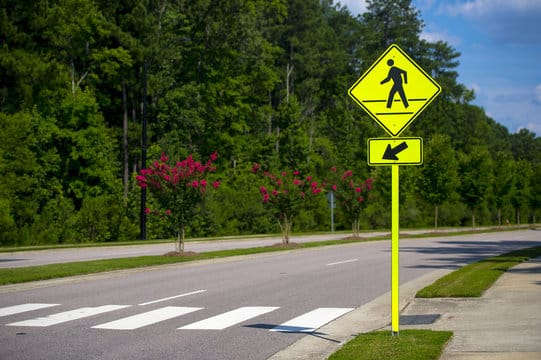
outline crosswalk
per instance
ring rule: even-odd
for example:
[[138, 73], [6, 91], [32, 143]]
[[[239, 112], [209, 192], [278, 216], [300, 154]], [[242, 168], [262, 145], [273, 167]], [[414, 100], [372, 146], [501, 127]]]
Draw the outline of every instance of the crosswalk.
[[[14, 327], [47, 327], [61, 324], [106, 313], [114, 314], [115, 311], [132, 307], [131, 305], [106, 305], [91, 307], [85, 307], [54, 313], [41, 317], [36, 317], [14, 322], [9, 322], [9, 317], [39, 310], [51, 309], [62, 304], [30, 303], [0, 308], [0, 318], [7, 318], [5, 326]], [[167, 320], [176, 319], [184, 315], [195, 313], [205, 308], [199, 307], [167, 306], [117, 319], [90, 327], [94, 329], [128, 331], [154, 325]], [[212, 316], [175, 328], [178, 330], [223, 330], [243, 323], [260, 316], [280, 310], [279, 306], [245, 306]], [[266, 328], [273, 332], [294, 333], [312, 333], [324, 325], [353, 310], [353, 308], [320, 307], [309, 311], [279, 325], [270, 325]]]

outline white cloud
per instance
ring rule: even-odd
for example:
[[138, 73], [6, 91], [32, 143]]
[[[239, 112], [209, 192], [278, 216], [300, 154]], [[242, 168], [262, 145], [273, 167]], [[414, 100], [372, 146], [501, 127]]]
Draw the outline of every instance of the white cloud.
[[462, 40], [457, 36], [450, 35], [446, 32], [435, 32], [423, 31], [420, 36], [422, 40], [423, 39], [431, 43], [439, 41], [447, 42], [449, 44], [454, 47], [456, 47], [462, 43]]
[[479, 84], [475, 83], [474, 82], [471, 86], [471, 88], [475, 93], [476, 95], [481, 93], [481, 88]]
[[540, 84], [536, 86], [534, 93], [534, 101], [539, 104], [541, 104], [541, 84]]
[[541, 10], [541, 3], [537, 0], [515, 0], [511, 1], [507, 0], [472, 0], [474, 1], [469, 1], [457, 3], [450, 5], [443, 5], [442, 9], [447, 10], [452, 15], [464, 15], [475, 18], [489, 16], [496, 13], [519, 14], [526, 14], [533, 11], [536, 12]]
[[526, 129], [530, 130], [530, 131], [535, 133], [537, 136], [541, 136], [541, 122], [539, 123], [528, 123], [526, 127]]
[[536, 44], [541, 43], [541, 38], [539, 35], [539, 20], [541, 17], [541, 1], [537, 0], [474, 0], [463, 2], [455, 2], [452, 4], [442, 4], [439, 9], [442, 12], [452, 16], [461, 16], [470, 20], [495, 41], [514, 44]]
[[[493, 77], [489, 79], [479, 79], [479, 83], [476, 82], [467, 86], [474, 89], [476, 97], [473, 103], [483, 108], [487, 115], [499, 123], [507, 127], [511, 133], [517, 132], [522, 128], [526, 128], [540, 135], [541, 119], [541, 102], [534, 101], [534, 95], [531, 86], [522, 85], [522, 86], [515, 84], [511, 79]], [[541, 96], [541, 85], [536, 89], [540, 93], [536, 95]]]
[[362, 13], [366, 12], [367, 4], [366, 0], [342, 0], [335, 2], [347, 6], [351, 13], [355, 16]]

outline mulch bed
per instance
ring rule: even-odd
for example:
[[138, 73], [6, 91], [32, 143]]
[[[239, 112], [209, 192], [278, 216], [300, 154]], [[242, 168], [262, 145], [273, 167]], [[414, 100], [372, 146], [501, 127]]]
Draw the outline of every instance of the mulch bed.
[[363, 238], [359, 236], [349, 236], [342, 239], [346, 240], [363, 240]]
[[179, 256], [188, 257], [195, 256], [199, 255], [199, 253], [190, 251], [184, 251], [180, 252], [172, 251], [162, 255], [165, 256], [171, 257], [174, 256]]
[[267, 246], [267, 247], [276, 248], [292, 248], [290, 249], [299, 248], [300, 246], [300, 244], [293, 242], [291, 242], [286, 244], [282, 243], [276, 243], [272, 245]]

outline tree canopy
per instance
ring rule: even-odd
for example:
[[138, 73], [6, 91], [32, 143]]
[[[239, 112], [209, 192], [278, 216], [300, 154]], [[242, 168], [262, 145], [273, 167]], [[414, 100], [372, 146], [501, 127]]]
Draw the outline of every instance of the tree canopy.
[[[357, 17], [333, 0], [150, 0], [118, 1], [88, 0], [0, 0], [0, 178], [0, 245], [129, 240], [139, 237], [140, 190], [134, 178], [144, 166], [141, 152], [148, 151], [148, 159], [159, 159], [162, 151], [179, 160], [188, 156], [206, 158], [217, 149], [219, 155], [217, 177], [221, 180], [223, 193], [211, 195], [186, 234], [194, 236], [279, 232], [274, 222], [263, 220], [266, 214], [249, 173], [254, 161], [274, 169], [295, 168], [323, 179], [331, 167], [351, 170], [361, 178], [374, 178], [372, 194], [360, 219], [363, 227], [388, 226], [389, 170], [366, 166], [366, 139], [385, 134], [347, 95], [347, 90], [388, 46], [395, 42], [442, 86], [443, 92], [404, 133], [425, 138], [426, 164], [404, 171], [403, 199], [410, 215], [400, 222], [405, 226], [432, 226], [437, 207], [440, 225], [488, 224], [510, 222], [535, 222], [540, 216], [541, 139], [525, 128], [514, 135], [472, 103], [475, 93], [458, 82], [459, 53], [444, 41], [430, 42], [420, 38], [424, 24], [419, 11], [407, 0], [368, 0], [367, 12]], [[328, 209], [323, 201], [319, 207], [303, 210], [294, 226], [299, 230], [329, 229]], [[149, 238], [169, 236], [160, 222], [149, 219]], [[148, 122], [148, 147], [143, 150], [142, 130], [143, 118]], [[349, 229], [347, 215], [337, 220], [337, 228]], [[148, 198], [149, 204], [158, 205], [156, 198]]]

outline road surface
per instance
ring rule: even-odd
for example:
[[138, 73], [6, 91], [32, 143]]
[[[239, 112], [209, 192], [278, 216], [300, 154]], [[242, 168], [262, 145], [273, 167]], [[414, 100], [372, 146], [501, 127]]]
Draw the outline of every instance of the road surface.
[[[265, 359], [304, 336], [326, 337], [318, 328], [390, 290], [390, 241], [377, 241], [226, 259], [182, 264], [155, 269], [141, 269], [104, 276], [87, 276], [36, 287], [25, 285], [0, 287], [0, 359], [221, 359], [252, 360]], [[401, 240], [400, 265], [400, 282], [405, 283], [436, 269], [457, 267], [480, 258], [506, 252], [512, 249], [541, 245], [540, 232], [532, 230], [436, 238]]]

